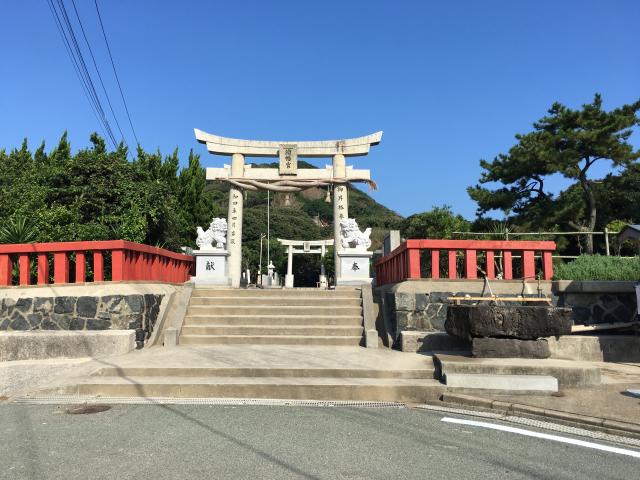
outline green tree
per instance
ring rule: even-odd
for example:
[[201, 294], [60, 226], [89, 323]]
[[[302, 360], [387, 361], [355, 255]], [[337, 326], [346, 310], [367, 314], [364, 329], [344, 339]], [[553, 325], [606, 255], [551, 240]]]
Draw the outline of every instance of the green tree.
[[416, 239], [448, 239], [453, 237], [455, 231], [469, 231], [470, 227], [470, 223], [460, 215], [454, 214], [450, 206], [445, 205], [441, 207], [433, 207], [432, 210], [412, 215], [402, 222], [401, 229], [404, 237]]
[[[479, 185], [467, 189], [469, 195], [479, 204], [478, 213], [482, 214], [493, 209], [500, 209], [506, 212], [512, 211], [518, 214], [529, 214], [535, 210], [540, 216], [551, 207], [553, 198], [544, 188], [544, 181], [550, 175], [558, 173], [575, 182], [582, 192], [583, 206], [581, 213], [567, 222], [570, 227], [586, 232], [593, 231], [597, 222], [597, 202], [592, 179], [587, 178], [590, 168], [598, 161], [608, 161], [616, 167], [630, 166], [640, 155], [640, 150], [635, 150], [628, 140], [632, 133], [632, 127], [640, 123], [637, 113], [640, 108], [640, 101], [608, 111], [603, 111], [601, 95], [596, 94], [593, 103], [583, 105], [580, 110], [573, 110], [559, 103], [554, 103], [546, 116], [533, 124], [534, 129], [531, 133], [515, 135], [518, 143], [511, 148], [507, 154], [500, 154], [491, 162], [481, 159], [480, 164], [483, 170]], [[593, 253], [593, 235], [586, 234], [586, 252]], [[502, 183], [503, 187], [492, 189], [480, 186], [492, 182]]]

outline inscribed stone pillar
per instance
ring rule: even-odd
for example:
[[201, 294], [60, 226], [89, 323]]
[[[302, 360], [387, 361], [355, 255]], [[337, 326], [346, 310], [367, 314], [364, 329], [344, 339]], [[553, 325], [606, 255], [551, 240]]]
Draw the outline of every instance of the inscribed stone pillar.
[[[229, 276], [232, 288], [239, 288], [241, 277], [242, 233], [243, 207], [243, 201], [244, 197], [241, 189], [232, 187], [229, 194], [228, 225], [228, 237], [227, 235], [229, 256], [228, 260]], [[231, 168], [231, 177], [238, 178], [244, 176], [244, 155], [240, 154], [233, 154]]]
[[[340, 221], [344, 219], [348, 218], [348, 190], [346, 184], [336, 184], [334, 188], [334, 250], [335, 272], [336, 280], [339, 278], [341, 270], [339, 263], [339, 258], [337, 252], [342, 249], [340, 238]], [[333, 155], [333, 177], [337, 179], [344, 179], [346, 176], [345, 156], [341, 154]]]

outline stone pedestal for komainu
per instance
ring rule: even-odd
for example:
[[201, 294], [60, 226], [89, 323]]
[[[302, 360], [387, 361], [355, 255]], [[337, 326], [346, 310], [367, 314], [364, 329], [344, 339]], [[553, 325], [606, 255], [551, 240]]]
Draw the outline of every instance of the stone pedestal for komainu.
[[192, 279], [196, 284], [205, 285], [230, 285], [228, 270], [228, 260], [229, 253], [226, 248], [228, 229], [226, 219], [222, 218], [214, 218], [209, 227], [205, 232], [199, 225], [197, 228], [197, 235], [196, 244], [199, 248], [192, 253], [196, 258], [196, 274]]
[[337, 280], [336, 285], [354, 285], [366, 283], [371, 283], [370, 270], [370, 260], [373, 253], [367, 250], [371, 247], [370, 233], [371, 235], [371, 227], [361, 232], [355, 219], [348, 218], [340, 221], [340, 240], [337, 249], [337, 260], [339, 275], [337, 275]]
[[571, 309], [546, 306], [506, 306], [486, 305], [452, 305], [448, 307], [445, 329], [449, 334], [459, 338], [472, 341], [473, 356], [487, 358], [547, 358], [551, 355], [546, 337], [557, 337], [570, 334], [573, 323]]

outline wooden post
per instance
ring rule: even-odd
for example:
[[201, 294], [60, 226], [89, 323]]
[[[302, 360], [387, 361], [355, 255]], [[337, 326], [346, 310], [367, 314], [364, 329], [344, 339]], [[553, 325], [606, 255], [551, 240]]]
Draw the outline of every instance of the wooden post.
[[449, 250], [448, 253], [448, 278], [451, 279], [456, 279], [457, 277], [457, 264], [456, 260], [457, 252], [456, 250]]
[[19, 255], [19, 285], [30, 285], [30, 262], [29, 255], [24, 253]]
[[535, 262], [534, 251], [530, 250], [524, 250], [522, 254], [522, 263], [523, 275], [524, 279], [530, 279], [535, 278]]
[[439, 279], [440, 277], [439, 271], [440, 271], [439, 265], [440, 261], [440, 251], [438, 250], [431, 250], [431, 278], [434, 279]]
[[94, 282], [100, 282], [104, 281], [104, 257], [102, 251], [93, 251], [93, 260]]
[[38, 266], [37, 269], [38, 273], [37, 278], [37, 284], [40, 285], [49, 284], [49, 266], [48, 257], [47, 253], [39, 253], [37, 257]]
[[505, 250], [503, 253], [503, 269], [504, 267], [503, 275], [503, 279], [508, 280], [513, 279], [512, 262], [512, 252]]
[[0, 254], [0, 285], [6, 286], [11, 285], [12, 275], [12, 263], [11, 258], [9, 254]]
[[54, 284], [63, 284], [69, 282], [69, 263], [68, 252], [54, 252]]
[[151, 269], [150, 279], [156, 281], [160, 280], [160, 272], [161, 268], [160, 261], [160, 256], [157, 254], [152, 255], [150, 271]]
[[488, 279], [495, 279], [495, 265], [494, 252], [490, 250], [486, 250], [486, 274]]
[[112, 281], [120, 281], [127, 280], [128, 275], [125, 271], [125, 252], [122, 250], [112, 250]]
[[465, 252], [465, 277], [468, 279], [477, 279], [477, 254], [475, 249], [466, 249]]
[[552, 252], [548, 251], [542, 252], [543, 264], [544, 280], [551, 280], [553, 276], [553, 271]]
[[76, 254], [75, 277], [75, 283], [82, 283], [86, 282], [86, 255], [84, 251], [77, 251]]
[[421, 278], [420, 257], [420, 249], [410, 248], [408, 250], [408, 278], [413, 279], [417, 279]]

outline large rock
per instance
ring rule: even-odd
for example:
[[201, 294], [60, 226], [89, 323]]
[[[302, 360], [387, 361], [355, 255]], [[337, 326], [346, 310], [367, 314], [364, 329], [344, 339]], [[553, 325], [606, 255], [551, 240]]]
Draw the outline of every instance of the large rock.
[[572, 319], [572, 309], [543, 306], [510, 306], [484, 305], [448, 305], [445, 327], [447, 333], [468, 340], [478, 337], [491, 337], [514, 338], [526, 340], [534, 340], [541, 337], [558, 336], [571, 333]]
[[474, 357], [485, 358], [535, 358], [542, 359], [551, 357], [549, 345], [546, 339], [530, 340], [509, 339], [501, 338], [474, 338], [472, 344], [472, 353]]

